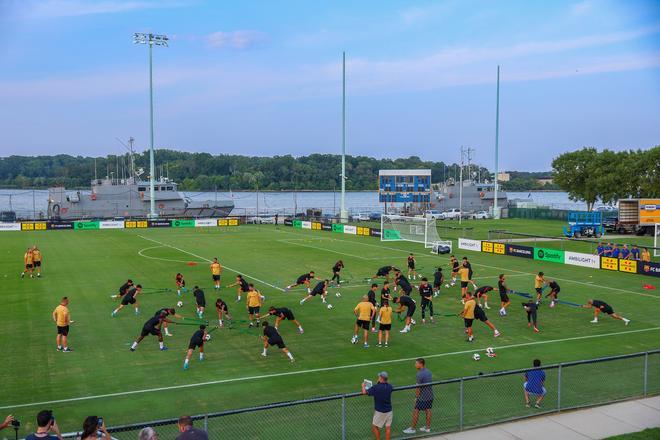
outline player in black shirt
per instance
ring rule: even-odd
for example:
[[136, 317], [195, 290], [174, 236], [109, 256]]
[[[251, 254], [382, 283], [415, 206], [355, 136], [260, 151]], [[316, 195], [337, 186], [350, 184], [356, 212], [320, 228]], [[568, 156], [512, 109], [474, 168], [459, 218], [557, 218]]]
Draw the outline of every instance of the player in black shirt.
[[329, 280], [325, 279], [325, 280], [319, 282], [313, 289], [309, 291], [308, 295], [300, 301], [300, 305], [303, 305], [305, 301], [312, 298], [317, 295], [321, 295], [323, 305], [326, 304], [327, 288], [328, 290]]
[[420, 284], [418, 288], [421, 298], [421, 302], [422, 324], [426, 323], [425, 317], [426, 309], [429, 309], [430, 322], [433, 323], [433, 291], [432, 287], [428, 284], [428, 279], [424, 277], [421, 280]]
[[126, 283], [122, 284], [118, 290], [118, 294], [114, 295], [110, 295], [112, 299], [118, 299], [124, 296], [127, 292], [134, 284], [132, 280], [128, 279]]
[[[178, 319], [184, 318], [182, 316], [177, 314], [175, 309], [173, 308], [162, 308], [157, 311], [154, 315], [154, 317], [162, 315], [167, 316], [165, 317], [171, 316]], [[173, 335], [169, 332], [167, 322], [164, 322], [162, 328], [164, 329], [166, 337], [167, 336], [171, 336]]]
[[304, 333], [301, 323], [296, 319], [293, 313], [289, 308], [283, 307], [277, 308], [273, 306], [269, 306], [268, 314], [276, 317], [274, 328], [278, 330], [280, 322], [285, 319], [293, 322], [298, 328], [299, 333], [302, 334]]
[[510, 304], [510, 299], [507, 293], [511, 292], [505, 283], [505, 275], [500, 273], [498, 281], [498, 287], [501, 303], [501, 307], [499, 312], [501, 316], [506, 316], [506, 309]]
[[195, 349], [195, 348], [199, 348], [199, 358], [200, 362], [204, 360], [204, 343], [207, 339], [208, 335], [205, 325], [200, 325], [198, 330], [194, 333], [190, 340], [183, 368], [186, 370], [189, 368], [189, 361]]
[[315, 278], [315, 271], [311, 271], [298, 277], [295, 283], [286, 287], [287, 291], [297, 286], [301, 285], [305, 285], [307, 289], [308, 294], [310, 294], [312, 290], [311, 289], [311, 280]]
[[370, 290], [367, 293], [368, 302], [372, 304], [376, 310], [372, 317], [371, 322], [372, 332], [377, 332], [375, 325], [376, 323], [378, 303], [376, 300], [376, 293], [378, 289], [378, 284], [372, 283]]
[[462, 257], [462, 262], [463, 266], [468, 268], [469, 270], [468, 277], [470, 282], [475, 290], [479, 287], [476, 284], [473, 280], [473, 276], [474, 274], [472, 268], [471, 263], [469, 262], [467, 257]]
[[228, 305], [220, 298], [219, 297], [216, 301], [215, 305], [218, 316], [219, 326], [222, 327], [223, 325], [223, 320], [225, 317], [229, 320], [231, 321], [232, 319], [231, 315], [229, 314]]
[[392, 298], [390, 288], [389, 282], [385, 281], [381, 290], [380, 301], [381, 306], [385, 300], [392, 302]]
[[527, 314], [528, 328], [533, 325], [534, 332], [538, 333], [539, 331], [537, 323], [537, 316], [538, 304], [530, 299], [529, 301], [522, 304]]
[[139, 313], [139, 304], [137, 301], [137, 296], [142, 292], [142, 286], [139, 284], [135, 286], [128, 289], [125, 294], [121, 297], [122, 299], [120, 305], [112, 312], [111, 316], [115, 317], [119, 311], [125, 307], [125, 306], [130, 304], [134, 305], [136, 315], [140, 314]]
[[460, 266], [458, 259], [453, 255], [451, 255], [450, 258], [451, 275], [451, 279], [450, 286], [454, 286], [456, 282]]
[[594, 318], [590, 323], [598, 323], [598, 317], [601, 312], [603, 312], [615, 319], [622, 320], [626, 326], [630, 323], [630, 320], [623, 317], [615, 313], [612, 307], [608, 304], [602, 301], [594, 299], [590, 299], [586, 305], [582, 306], [584, 308], [594, 308]]
[[163, 337], [160, 329], [164, 321], [165, 322], [173, 322], [166, 319], [166, 315], [162, 314], [161, 315], [155, 316], [151, 318], [144, 324], [142, 329], [141, 334], [132, 344], [129, 351], [135, 351], [139, 343], [148, 335], [153, 335], [158, 337], [159, 345], [161, 352], [168, 349], [165, 345], [164, 347]]
[[444, 275], [442, 272], [442, 268], [438, 267], [436, 271], [434, 273], [434, 281], [433, 285], [434, 295], [436, 298], [439, 294], [440, 290], [444, 281]]
[[336, 279], [336, 286], [339, 286], [341, 282], [340, 279], [340, 274], [341, 270], [345, 267], [343, 262], [342, 260], [338, 260], [334, 265], [332, 268], [333, 276], [331, 280], [331, 281], [335, 281]]
[[395, 312], [400, 313], [403, 311], [404, 307], [407, 309], [404, 329], [399, 332], [404, 333], [411, 332], [411, 324], [414, 324], [412, 317], [416, 309], [416, 303], [411, 297], [406, 295], [402, 295], [401, 297], [394, 297], [393, 299], [394, 303], [399, 304], [399, 306]]
[[557, 300], [557, 297], [560, 291], [560, 287], [556, 281], [554, 280], [549, 280], [548, 282], [548, 286], [549, 286], [551, 290], [547, 295], [546, 293], [546, 298], [550, 296], [551, 300], [550, 307], [554, 307]]
[[396, 273], [395, 280], [395, 286], [394, 290], [396, 291], [398, 286], [399, 287], [400, 287], [403, 293], [404, 294], [409, 296], [412, 291], [412, 287], [410, 283], [406, 277], [399, 271]]
[[241, 299], [241, 294], [243, 293], [247, 293], [249, 290], [249, 286], [248, 282], [244, 279], [242, 275], [238, 274], [236, 277], [236, 281], [226, 287], [230, 288], [235, 286], [239, 286], [237, 288], [237, 298], [236, 302], [239, 302]]
[[390, 276], [389, 276], [392, 271], [398, 271], [398, 269], [393, 266], [384, 266], [380, 268], [377, 271], [376, 275], [372, 276], [371, 278], [372, 280], [378, 278], [385, 278], [385, 280], [389, 282], [390, 280]]
[[474, 296], [478, 304], [481, 306], [481, 299], [483, 298], [484, 304], [483, 302], [485, 310], [486, 309], [490, 309], [490, 308], [487, 303], [488, 299], [488, 292], [492, 291], [494, 290], [492, 286], [483, 286], [475, 290]]
[[205, 295], [202, 289], [199, 288], [199, 286], [194, 286], [193, 290], [193, 294], [195, 298], [197, 307], [197, 314], [200, 319], [203, 318], [204, 313], [206, 304]]
[[413, 253], [410, 253], [408, 257], [407, 258], [407, 265], [408, 269], [407, 273], [409, 278], [415, 280], [416, 279], [417, 273], [415, 268], [416, 266], [416, 260]]
[[287, 349], [285, 344], [281, 336], [275, 327], [269, 325], [267, 321], [262, 322], [263, 330], [263, 334], [262, 338], [264, 342], [262, 356], [267, 357], [267, 350], [270, 345], [276, 345], [287, 355], [291, 362], [294, 362], [294, 358], [291, 352]]

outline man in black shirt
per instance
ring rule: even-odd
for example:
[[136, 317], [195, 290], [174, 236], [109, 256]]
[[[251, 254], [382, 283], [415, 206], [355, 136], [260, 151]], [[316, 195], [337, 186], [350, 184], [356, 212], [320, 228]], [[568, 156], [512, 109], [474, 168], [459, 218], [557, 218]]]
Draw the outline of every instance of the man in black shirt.
[[394, 297], [393, 302], [400, 305], [397, 310], [394, 311], [397, 313], [401, 313], [405, 307], [407, 309], [404, 329], [399, 332], [404, 333], [411, 332], [411, 325], [413, 322], [412, 317], [416, 309], [416, 303], [410, 296], [406, 295], [402, 295], [401, 297]]
[[222, 327], [223, 325], [223, 318], [226, 316], [227, 319], [231, 321], [232, 319], [231, 315], [229, 314], [228, 305], [220, 298], [219, 297], [216, 301], [215, 305], [218, 316], [219, 326]]
[[487, 303], [488, 299], [488, 292], [492, 291], [494, 287], [490, 286], [482, 286], [475, 291], [474, 296], [478, 304], [481, 306], [481, 299], [483, 298], [484, 303], [484, 308], [486, 309], [490, 309], [490, 308]]
[[527, 314], [528, 328], [533, 325], [534, 332], [538, 333], [539, 331], [537, 323], [537, 316], [538, 304], [531, 300], [522, 304]]
[[505, 275], [500, 273], [498, 281], [498, 287], [501, 303], [501, 307], [499, 312], [501, 316], [506, 316], [506, 309], [510, 304], [510, 299], [508, 295], [510, 291], [508, 287], [506, 286], [505, 281]]
[[276, 345], [287, 355], [291, 362], [294, 362], [294, 358], [291, 352], [287, 349], [285, 344], [281, 336], [278, 332], [274, 327], [269, 325], [267, 321], [262, 322], [263, 330], [263, 334], [262, 338], [264, 342], [264, 346], [262, 356], [267, 357], [267, 348], [271, 345]]
[[387, 265], [389, 266], [384, 266], [378, 269], [376, 275], [372, 276], [371, 279], [381, 278], [385, 278], [385, 279], [388, 283], [390, 280], [389, 275], [392, 271], [396, 271], [399, 270], [394, 267], [395, 266], [391, 266]]
[[343, 262], [342, 260], [338, 260], [334, 265], [332, 268], [333, 276], [331, 280], [331, 281], [335, 281], [336, 279], [336, 286], [339, 286], [341, 282], [340, 279], [340, 274], [341, 270], [345, 267]]
[[237, 298], [236, 302], [239, 302], [241, 299], [241, 294], [243, 293], [247, 294], [249, 290], [249, 285], [247, 281], [246, 281], [240, 273], [236, 277], [236, 281], [226, 287], [230, 288], [236, 286], [238, 286], [237, 291]]
[[326, 305], [327, 288], [328, 290], [329, 280], [325, 279], [325, 280], [318, 282], [314, 289], [309, 292], [307, 296], [300, 301], [300, 305], [304, 305], [304, 302], [312, 298], [317, 295], [320, 295], [322, 299], [322, 303]]
[[472, 268], [471, 263], [469, 262], [467, 257], [462, 257], [463, 266], [468, 268], [469, 272], [468, 277], [469, 277], [469, 281], [472, 285], [474, 289], [477, 289], [478, 287], [473, 280], [473, 276], [474, 274]]
[[[164, 317], [172, 316], [178, 319], [184, 318], [182, 316], [177, 314], [174, 308], [162, 308], [157, 311], [154, 315], [154, 317], [162, 315], [166, 316]], [[167, 322], [164, 322], [162, 328], [164, 329], [166, 337], [167, 336], [171, 336], [173, 335], [169, 332]]]
[[189, 361], [194, 351], [198, 346], [199, 350], [199, 358], [200, 362], [204, 360], [204, 343], [207, 339], [207, 333], [205, 325], [200, 325], [198, 330], [194, 333], [190, 340], [186, 357], [184, 363], [184, 370], [187, 370], [189, 367]]
[[308, 294], [311, 293], [311, 280], [315, 278], [315, 274], [314, 270], [304, 274], [298, 277], [295, 283], [286, 287], [287, 291], [297, 286], [301, 285], [305, 285], [307, 289]]
[[193, 290], [193, 294], [195, 298], [197, 307], [197, 314], [200, 319], [204, 317], [203, 316], [205, 309], [206, 303], [205, 299], [205, 295], [202, 289], [201, 289], [197, 286], [195, 286]]
[[586, 305], [582, 306], [584, 308], [594, 308], [594, 318], [590, 323], [598, 323], [598, 317], [601, 312], [603, 312], [615, 319], [622, 320], [626, 326], [630, 323], [630, 320], [623, 317], [615, 313], [612, 307], [608, 304], [602, 301], [594, 299], [590, 299]]
[[138, 285], [129, 288], [123, 296], [120, 305], [113, 311], [111, 316], [115, 317], [119, 311], [129, 304], [134, 305], [136, 315], [140, 314], [139, 313], [139, 304], [137, 301], [137, 296], [142, 292], [142, 287], [139, 283]]
[[433, 291], [431, 287], [428, 282], [428, 278], [422, 277], [421, 281], [418, 289], [421, 297], [421, 302], [422, 324], [426, 323], [425, 316], [427, 307], [429, 310], [430, 322], [433, 323]]
[[395, 286], [394, 290], [396, 291], [397, 290], [397, 286], [400, 287], [403, 293], [401, 294], [409, 295], [412, 291], [412, 287], [410, 284], [408, 279], [399, 271], [396, 272], [395, 281]]
[[159, 345], [161, 352], [168, 349], [165, 345], [164, 347], [163, 337], [160, 329], [163, 322], [173, 322], [166, 319], [166, 315], [162, 314], [153, 317], [148, 320], [144, 325], [142, 329], [141, 334], [132, 344], [129, 351], [135, 351], [139, 343], [148, 335], [153, 335], [158, 337]]
[[444, 281], [444, 276], [442, 272], [442, 268], [438, 267], [436, 271], [434, 273], [434, 284], [433, 282], [434, 297], [438, 297], [441, 288]]
[[128, 279], [126, 283], [119, 287], [118, 294], [114, 295], [110, 295], [112, 299], [118, 299], [124, 296], [130, 288], [134, 285], [132, 280]]
[[376, 323], [378, 303], [376, 300], [376, 293], [378, 289], [378, 284], [372, 283], [370, 290], [367, 293], [368, 301], [373, 305], [377, 312], [373, 314], [371, 321], [371, 331], [375, 333], [377, 332], [375, 325]]
[[277, 308], [270, 306], [267, 313], [276, 317], [274, 328], [278, 330], [279, 325], [280, 321], [285, 319], [293, 322], [298, 328], [299, 333], [302, 334], [304, 333], [301, 323], [296, 319], [293, 313], [290, 309], [285, 307]]
[[392, 302], [392, 298], [390, 288], [389, 282], [385, 281], [381, 290], [380, 302], [381, 306], [383, 303], [383, 301], [387, 300], [388, 302]]

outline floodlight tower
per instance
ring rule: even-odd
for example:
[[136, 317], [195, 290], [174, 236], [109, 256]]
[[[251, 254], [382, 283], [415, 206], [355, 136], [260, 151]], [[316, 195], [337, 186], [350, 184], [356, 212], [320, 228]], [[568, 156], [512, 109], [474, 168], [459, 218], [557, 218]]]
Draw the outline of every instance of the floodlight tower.
[[346, 151], [346, 92], [345, 94], [346, 86], [346, 73], [345, 75], [346, 57], [345, 52], [343, 52], [342, 57], [342, 143], [341, 166], [341, 185], [340, 208], [340, 222], [345, 223], [348, 221], [348, 217], [346, 209], [345, 199], [346, 187], [346, 163], [345, 159]]
[[165, 35], [158, 35], [150, 33], [134, 33], [133, 39], [134, 44], [148, 44], [149, 50], [149, 79], [150, 101], [150, 212], [149, 217], [153, 218], [157, 217], [155, 209], [155, 170], [154, 147], [154, 124], [153, 101], [153, 73], [152, 50], [153, 46], [161, 46], [168, 47], [169, 38]]

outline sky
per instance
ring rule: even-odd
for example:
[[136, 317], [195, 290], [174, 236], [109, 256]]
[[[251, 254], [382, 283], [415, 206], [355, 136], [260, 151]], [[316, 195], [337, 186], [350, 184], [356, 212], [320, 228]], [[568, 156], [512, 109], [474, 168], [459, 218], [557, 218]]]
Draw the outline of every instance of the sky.
[[441, 1], [322, 1], [102, 0], [0, 0], [0, 156], [53, 154], [104, 155], [124, 152], [117, 139], [135, 138], [138, 151], [149, 146], [148, 48], [132, 43], [133, 32], [163, 33], [170, 38], [169, 47], [154, 47], [155, 147], [218, 154], [273, 155], [341, 152], [342, 136], [342, 52], [346, 51], [346, 145], [348, 154], [381, 157], [419, 156], [426, 160], [459, 161], [461, 145], [476, 149], [476, 161], [493, 169], [495, 152], [496, 71], [501, 66], [500, 105], [500, 170], [549, 170], [555, 155], [586, 146], [614, 149], [645, 148], [660, 144], [660, 0], [498, 1], [453, 0]]

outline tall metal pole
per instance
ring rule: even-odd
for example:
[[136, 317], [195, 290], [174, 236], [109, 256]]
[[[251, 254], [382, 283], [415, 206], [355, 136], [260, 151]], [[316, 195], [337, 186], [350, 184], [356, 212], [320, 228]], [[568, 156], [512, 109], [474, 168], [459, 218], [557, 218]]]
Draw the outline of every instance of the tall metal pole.
[[461, 147], [461, 159], [460, 163], [459, 184], [459, 225], [462, 224], [462, 219], [463, 215], [462, 211], [463, 191], [463, 170], [464, 158], [463, 160], [464, 154], [464, 150], [462, 146]]
[[153, 46], [152, 41], [150, 37], [149, 42], [149, 78], [150, 100], [150, 217], [153, 218], [157, 217], [155, 209], [155, 169], [154, 146], [154, 124], [153, 101], [153, 69], [152, 50]]
[[495, 139], [495, 168], [494, 191], [493, 217], [498, 220], [500, 217], [498, 206], [498, 185], [499, 163], [499, 105], [500, 83], [500, 67], [498, 64], [497, 69], [496, 106], [496, 116]]
[[345, 68], [345, 52], [343, 52], [342, 63], [342, 146], [341, 169], [341, 185], [340, 208], [340, 218], [342, 223], [347, 223], [347, 215], [345, 203], [345, 196], [346, 174], [345, 164], [346, 142], [346, 102], [345, 85], [346, 81]]

